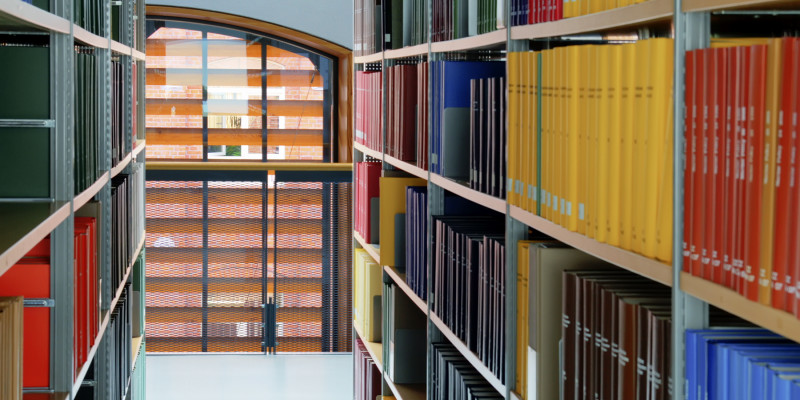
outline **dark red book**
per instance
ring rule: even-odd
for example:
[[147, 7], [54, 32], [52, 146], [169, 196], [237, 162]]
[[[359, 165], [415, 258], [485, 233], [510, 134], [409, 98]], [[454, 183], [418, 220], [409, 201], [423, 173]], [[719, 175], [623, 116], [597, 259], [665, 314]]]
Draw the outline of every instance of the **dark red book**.
[[727, 134], [727, 104], [728, 50], [724, 48], [713, 49], [714, 69], [715, 73], [713, 77], [715, 90], [714, 121], [713, 168], [713, 179], [710, 184], [713, 188], [711, 215], [712, 219], [708, 225], [711, 232], [707, 234], [711, 242], [711, 275], [710, 280], [719, 284], [723, 284], [723, 255], [725, 224], [724, 208], [719, 205], [727, 201], [725, 190], [725, 146]]
[[703, 260], [707, 252], [705, 240], [705, 226], [707, 222], [707, 212], [710, 210], [706, 201], [706, 181], [708, 161], [708, 110], [709, 106], [708, 97], [710, 90], [709, 86], [710, 49], [700, 49], [696, 57], [696, 76], [695, 107], [697, 111], [695, 129], [696, 168], [693, 179], [693, 198], [692, 233], [690, 269], [690, 273], [695, 276], [703, 276]]
[[694, 176], [696, 169], [696, 143], [695, 134], [696, 114], [695, 93], [697, 69], [696, 65], [697, 51], [687, 51], [686, 56], [685, 64], [686, 74], [685, 102], [686, 104], [685, 127], [685, 143], [684, 156], [685, 160], [684, 169], [684, 226], [683, 249], [683, 270], [690, 273], [693, 224], [694, 184]]

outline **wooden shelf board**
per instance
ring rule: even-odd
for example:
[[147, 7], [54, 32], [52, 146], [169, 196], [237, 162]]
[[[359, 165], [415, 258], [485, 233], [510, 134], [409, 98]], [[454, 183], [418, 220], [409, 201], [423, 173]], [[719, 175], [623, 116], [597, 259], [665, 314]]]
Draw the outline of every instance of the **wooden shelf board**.
[[386, 50], [384, 54], [386, 59], [393, 59], [409, 57], [414, 57], [418, 56], [427, 55], [428, 51], [428, 43], [423, 43], [423, 44], [401, 48], [402, 49]]
[[498, 47], [504, 47], [507, 40], [507, 29], [501, 29], [496, 31], [474, 36], [440, 42], [433, 42], [431, 45], [431, 51], [435, 53], [480, 49]]
[[135, 49], [132, 49], [132, 55], [134, 59], [141, 61], [145, 61], [146, 59], [146, 54]]
[[599, 242], [593, 239], [567, 229], [543, 218], [532, 214], [518, 207], [510, 206], [510, 216], [534, 229], [550, 236], [575, 248], [623, 268], [668, 286], [672, 286], [672, 266], [661, 262], [614, 246]]
[[715, 11], [723, 10], [746, 9], [748, 8], [766, 10], [776, 9], [795, 8], [800, 7], [800, 1], [794, 0], [683, 0], [682, 7], [684, 12]]
[[502, 199], [498, 198], [479, 192], [457, 182], [444, 177], [440, 175], [431, 173], [431, 182], [451, 192], [483, 206], [504, 214], [506, 213], [506, 201]]
[[0, 218], [3, 228], [0, 232], [0, 275], [2, 275], [67, 218], [70, 213], [70, 206], [69, 202], [52, 203], [48, 202], [30, 202], [28, 203], [0, 203]]
[[146, 146], [146, 140], [144, 139], [138, 139], [137, 142], [136, 147], [134, 148], [132, 154], [133, 152], [132, 158], [136, 158], [141, 152], [145, 150]]
[[113, 178], [120, 174], [130, 163], [132, 159], [132, 155], [130, 152], [129, 154], [125, 156], [122, 160], [119, 161], [117, 165], [113, 167], [110, 171], [110, 177]]
[[78, 210], [91, 200], [94, 196], [98, 194], [108, 181], [109, 179], [109, 172], [105, 172], [98, 180], [83, 192], [76, 196], [73, 201], [73, 209]]
[[382, 160], [383, 158], [383, 154], [379, 151], [378, 151], [371, 149], [365, 145], [355, 142], [353, 144], [354, 148], [364, 154], [377, 159]]
[[367, 349], [370, 356], [375, 362], [381, 374], [383, 373], [382, 352], [382, 342], [370, 342], [364, 339], [365, 336], [363, 335], [355, 324], [355, 321], [353, 321], [353, 327], [356, 332], [358, 336], [362, 341]]
[[377, 52], [379, 53], [374, 53], [370, 55], [354, 57], [354, 64], [374, 63], [382, 61], [384, 53], [382, 52]]
[[109, 46], [109, 39], [94, 34], [77, 25], [73, 25], [73, 32], [75, 39], [87, 45], [92, 46], [96, 48], [107, 49]]
[[129, 47], [116, 41], [112, 40], [110, 46], [111, 50], [122, 55], [126, 55], [130, 56], [132, 53], [132, 49]]
[[132, 368], [135, 368], [137, 360], [139, 356], [142, 345], [144, 341], [144, 336], [140, 336], [136, 337], [132, 337]]
[[425, 170], [416, 166], [405, 161], [402, 161], [389, 155], [385, 155], [385, 162], [417, 177], [427, 180], [428, 178], [428, 172]]
[[379, 247], [368, 243], [359, 233], [354, 231], [353, 233], [354, 237], [360, 246], [366, 250], [368, 254], [372, 257], [377, 264], [380, 265], [380, 251]]
[[650, 0], [646, 2], [586, 15], [549, 22], [513, 27], [511, 33], [511, 39], [516, 40], [532, 39], [575, 34], [598, 32], [668, 20], [672, 18], [673, 10], [673, 0]]
[[0, 30], [15, 31], [22, 31], [35, 30], [55, 32], [69, 34], [71, 24], [68, 20], [52, 14], [33, 5], [19, 0], [0, 0]]
[[427, 303], [420, 298], [414, 292], [408, 285], [405, 280], [405, 274], [399, 273], [395, 267], [389, 266], [383, 266], [385, 272], [393, 279], [395, 283], [410, 299], [422, 312], [427, 314]]
[[451, 343], [464, 357], [488, 382], [502, 397], [506, 397], [506, 391], [505, 386], [483, 363], [476, 354], [473, 353], [446, 325], [441, 319], [432, 312], [431, 311], [430, 316], [431, 320]]
[[737, 292], [718, 284], [692, 275], [686, 272], [681, 272], [680, 281], [680, 288], [685, 292], [703, 301], [740, 317], [762, 327], [800, 343], [800, 320], [790, 313], [767, 306], [760, 303], [751, 301], [741, 295]]
[[427, 397], [426, 384], [395, 384], [386, 376], [385, 380], [397, 400], [425, 400]]

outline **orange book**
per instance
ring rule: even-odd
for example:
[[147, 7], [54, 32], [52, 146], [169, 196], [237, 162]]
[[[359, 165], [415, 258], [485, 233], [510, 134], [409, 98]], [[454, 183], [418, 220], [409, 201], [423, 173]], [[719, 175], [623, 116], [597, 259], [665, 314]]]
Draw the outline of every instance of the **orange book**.
[[761, 303], [767, 305], [771, 305], [771, 279], [773, 264], [773, 254], [775, 210], [775, 188], [774, 184], [776, 171], [775, 149], [777, 145], [777, 133], [780, 108], [783, 60], [783, 50], [782, 39], [770, 39], [767, 45], [767, 69], [765, 79], [766, 93], [765, 104], [763, 131], [763, 150], [760, 154], [762, 158], [761, 166], [763, 178], [759, 182], [762, 188], [761, 211], [761, 233], [760, 242], [763, 246], [760, 250], [759, 268], [754, 272], [758, 286], [758, 298]]
[[[777, 165], [776, 170], [775, 185], [776, 195], [775, 210], [774, 243], [771, 303], [774, 308], [791, 311], [789, 306], [792, 302], [786, 301], [790, 291], [794, 291], [793, 281], [787, 280], [790, 263], [789, 257], [791, 245], [790, 240], [791, 225], [797, 220], [790, 217], [791, 207], [797, 200], [794, 196], [796, 169], [795, 157], [791, 157], [794, 151], [794, 137], [797, 131], [795, 112], [798, 96], [798, 90], [786, 90], [782, 92], [781, 107], [778, 119], [779, 124], [776, 160]], [[783, 73], [782, 82], [790, 88], [796, 88], [800, 84], [798, 52], [793, 51], [800, 40], [793, 38], [785, 38], [783, 42]]]

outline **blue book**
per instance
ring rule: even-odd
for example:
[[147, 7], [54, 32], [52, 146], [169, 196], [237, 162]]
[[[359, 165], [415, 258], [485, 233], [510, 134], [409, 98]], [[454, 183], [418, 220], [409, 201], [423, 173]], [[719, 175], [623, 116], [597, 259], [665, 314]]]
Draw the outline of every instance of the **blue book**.
[[787, 354], [792, 351], [800, 350], [798, 346], [792, 343], [787, 343], [784, 338], [779, 338], [770, 345], [769, 341], [775, 339], [768, 337], [752, 340], [717, 344], [712, 351], [716, 350], [716, 368], [714, 372], [715, 380], [712, 386], [716, 389], [712, 398], [736, 400], [745, 398], [748, 388], [750, 373], [747, 360], [762, 357], [772, 357], [777, 355], [781, 350]]
[[[793, 363], [768, 363], [765, 368], [766, 376], [765, 374], [766, 385], [764, 399], [769, 400], [776, 399], [788, 399], [790, 394], [790, 385], [792, 380], [800, 378], [800, 363], [795, 362]], [[782, 396], [777, 398], [780, 384], [785, 384], [784, 392]]]
[[[775, 334], [765, 330], [756, 329], [748, 331], [743, 331], [736, 333], [700, 336], [697, 349], [699, 362], [698, 366], [699, 386], [700, 399], [704, 399], [725, 398], [719, 397], [719, 384], [727, 381], [727, 364], [720, 364], [716, 354], [720, 345], [733, 343], [752, 342], [771, 340], [781, 340], [785, 342], [786, 340]], [[722, 382], [717, 378], [721, 377]]]
[[800, 392], [793, 393], [793, 389], [795, 386], [800, 387], [796, 384], [800, 378], [800, 373], [776, 373], [771, 376], [771, 384], [770, 386], [771, 390], [769, 400], [800, 399]]
[[773, 368], [783, 369], [790, 366], [800, 367], [800, 359], [796, 355], [793, 359], [789, 356], [782, 358], [772, 358], [765, 355], [765, 358], [753, 357], [748, 358], [746, 365], [746, 371], [744, 376], [737, 382], [740, 382], [739, 390], [735, 391], [735, 398], [739, 399], [766, 400], [770, 398], [769, 390], [771, 377], [774, 373]]

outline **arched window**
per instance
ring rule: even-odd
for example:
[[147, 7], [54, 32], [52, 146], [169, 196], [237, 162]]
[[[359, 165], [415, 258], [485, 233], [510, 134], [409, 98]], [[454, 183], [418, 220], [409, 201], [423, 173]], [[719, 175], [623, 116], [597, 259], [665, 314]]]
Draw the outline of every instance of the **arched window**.
[[337, 122], [338, 61], [335, 57], [299, 44], [251, 31], [220, 25], [166, 17], [149, 17], [147, 22], [146, 99], [147, 159], [153, 161], [216, 161], [336, 161], [336, 138], [340, 128]]

